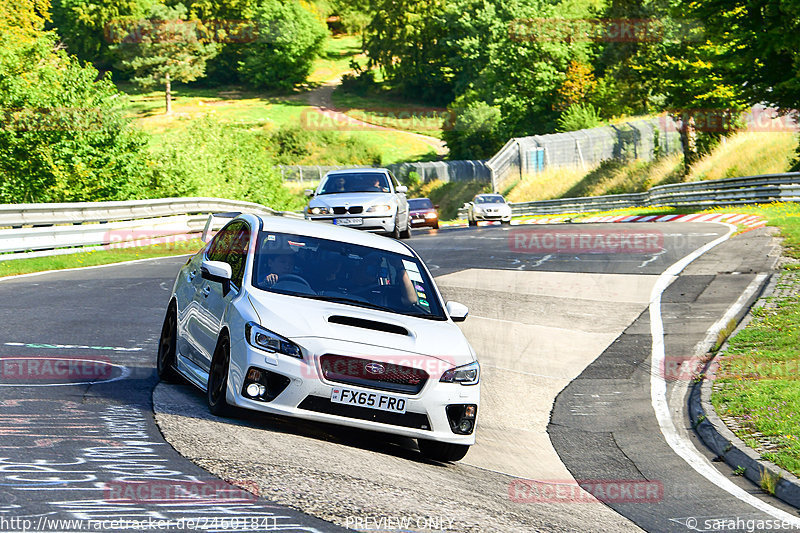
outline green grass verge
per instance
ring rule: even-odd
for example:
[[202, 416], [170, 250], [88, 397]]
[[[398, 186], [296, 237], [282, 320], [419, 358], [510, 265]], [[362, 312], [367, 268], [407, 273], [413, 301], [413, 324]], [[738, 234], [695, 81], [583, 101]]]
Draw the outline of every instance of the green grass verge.
[[[774, 307], [759, 307], [752, 310], [753, 320], [734, 337], [729, 340], [729, 345], [721, 361], [715, 382], [720, 386], [712, 393], [712, 403], [719, 414], [736, 420], [739, 427], [733, 431], [748, 444], [765, 448], [762, 457], [799, 476], [800, 473], [800, 395], [800, 295], [771, 298]], [[734, 209], [738, 212], [759, 214], [765, 217], [769, 225], [778, 227], [784, 240], [784, 255], [800, 260], [800, 205], [785, 203], [762, 206], [750, 206]], [[791, 279], [797, 276], [797, 264], [788, 263], [780, 274], [778, 289], [785, 289], [796, 283]]]
[[0, 261], [0, 278], [8, 276], [18, 275], [51, 270], [57, 270], [117, 263], [126, 261], [197, 253], [205, 244], [198, 239], [181, 242], [129, 248], [117, 248], [111, 249], [103, 247], [79, 253], [53, 256]]

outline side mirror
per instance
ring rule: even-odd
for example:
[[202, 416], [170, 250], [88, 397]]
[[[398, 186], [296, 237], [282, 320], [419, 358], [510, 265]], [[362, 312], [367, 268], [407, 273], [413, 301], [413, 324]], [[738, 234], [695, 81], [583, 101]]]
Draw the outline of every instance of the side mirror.
[[405, 194], [408, 190], [407, 186], [401, 185], [396, 188], [396, 192], [401, 194]]
[[451, 301], [446, 302], [446, 309], [448, 314], [454, 322], [464, 322], [468, 315], [468, 310], [467, 306], [457, 302]]
[[438, 204], [434, 204], [433, 208], [438, 210], [440, 207], [440, 205]]
[[314, 190], [310, 189], [305, 189], [304, 191], [304, 195], [307, 197], [313, 197], [314, 195]]
[[201, 267], [201, 274], [202, 278], [213, 282], [217, 282], [225, 284], [230, 282], [232, 277], [232, 271], [231, 266], [227, 263], [219, 261], [203, 261]]
[[463, 204], [463, 208], [468, 209], [470, 207], [471, 203], [472, 202], [468, 202]]

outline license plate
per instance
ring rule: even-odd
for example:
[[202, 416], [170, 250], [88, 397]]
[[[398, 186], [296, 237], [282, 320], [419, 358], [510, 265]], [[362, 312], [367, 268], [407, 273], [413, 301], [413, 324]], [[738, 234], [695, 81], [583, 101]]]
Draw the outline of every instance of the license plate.
[[378, 393], [357, 391], [339, 387], [335, 387], [331, 394], [331, 402], [380, 410], [404, 414], [406, 410], [406, 399], [402, 398]]
[[362, 218], [342, 218], [338, 219], [334, 219], [334, 224], [337, 225], [347, 226], [358, 225], [362, 225]]

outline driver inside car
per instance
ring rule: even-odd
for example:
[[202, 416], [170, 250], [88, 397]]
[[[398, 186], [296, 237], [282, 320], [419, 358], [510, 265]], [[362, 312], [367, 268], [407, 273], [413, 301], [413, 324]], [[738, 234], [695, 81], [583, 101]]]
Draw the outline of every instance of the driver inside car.
[[264, 282], [268, 287], [271, 287], [277, 283], [281, 277], [290, 274], [294, 271], [295, 263], [295, 252], [288, 251], [284, 253], [270, 255], [267, 260], [267, 272], [269, 272], [266, 276]]

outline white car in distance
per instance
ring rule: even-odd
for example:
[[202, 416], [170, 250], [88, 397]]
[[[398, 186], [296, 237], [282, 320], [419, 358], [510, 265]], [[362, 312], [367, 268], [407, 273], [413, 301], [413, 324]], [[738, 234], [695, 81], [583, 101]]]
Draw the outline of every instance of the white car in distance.
[[455, 322], [465, 320], [468, 308], [455, 302], [444, 302], [427, 268], [414, 250], [402, 242], [364, 232], [288, 218], [243, 214], [234, 219], [180, 269], [170, 298], [160, 338], [157, 365], [159, 377], [167, 381], [182, 377], [205, 392], [211, 413], [226, 415], [232, 406], [269, 413], [390, 433], [417, 439], [420, 451], [432, 460], [459, 461], [475, 441], [475, 427], [480, 395], [480, 368], [474, 351]]
[[360, 168], [327, 172], [315, 191], [307, 190], [306, 194], [312, 198], [304, 212], [306, 219], [386, 234], [395, 238], [410, 238], [410, 219], [408, 203], [406, 197], [407, 188], [399, 184], [390, 170], [382, 168]]
[[478, 194], [466, 205], [468, 212], [468, 222], [470, 226], [476, 226], [479, 221], [499, 221], [503, 224], [510, 224], [512, 214], [511, 207], [501, 194]]

